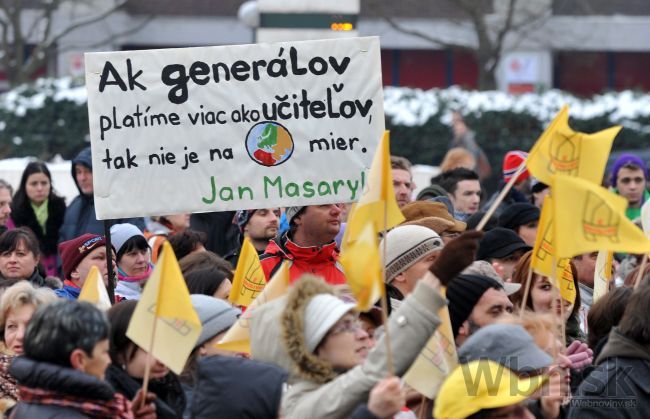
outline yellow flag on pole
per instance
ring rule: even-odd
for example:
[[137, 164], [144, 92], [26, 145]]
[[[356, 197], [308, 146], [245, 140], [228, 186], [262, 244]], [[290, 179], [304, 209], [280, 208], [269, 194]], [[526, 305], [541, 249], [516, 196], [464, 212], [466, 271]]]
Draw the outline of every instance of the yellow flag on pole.
[[617, 126], [606, 129], [593, 134], [587, 134], [573, 131], [568, 125], [569, 113], [568, 106], [565, 105], [534, 145], [530, 152], [526, 163], [529, 171], [534, 177], [547, 184], [551, 184], [551, 177], [556, 174], [579, 177], [595, 184], [600, 184], [605, 170], [605, 166], [611, 150], [612, 142], [622, 127]]
[[598, 251], [594, 273], [594, 283], [593, 304], [608, 292], [609, 288], [609, 284], [612, 278], [613, 268], [612, 270], [613, 262], [613, 252], [607, 251]]
[[266, 284], [266, 278], [263, 270], [256, 250], [247, 237], [244, 238], [229, 297], [229, 301], [236, 305], [248, 307], [253, 301], [262, 291]]
[[[358, 227], [361, 232], [357, 240], [347, 245], [341, 255], [339, 261], [344, 268], [346, 279], [352, 293], [355, 297], [357, 301], [357, 309], [360, 311], [368, 311], [381, 296], [384, 289], [384, 283], [382, 278], [381, 263], [377, 241], [377, 235], [373, 228], [372, 224], [367, 219], [364, 226]], [[362, 220], [355, 216], [353, 222], [361, 222]]]
[[188, 290], [173, 250], [168, 242], [164, 242], [162, 252], [154, 269], [144, 288], [141, 298], [138, 303], [132, 317], [126, 334], [135, 343], [153, 356], [177, 374], [181, 374], [187, 359], [200, 335], [202, 328], [201, 323], [192, 304]]
[[627, 253], [650, 253], [650, 241], [638, 227], [626, 218], [625, 211], [627, 207], [626, 199], [586, 180], [562, 175], [555, 175], [552, 182], [553, 203], [554, 201], [556, 251], [558, 257], [572, 257], [583, 253], [604, 250]]
[[[405, 218], [400, 210], [396, 200], [393, 185], [390, 158], [389, 133], [386, 130], [375, 153], [369, 172], [367, 188], [361, 196], [355, 208], [356, 216], [363, 220], [373, 222], [375, 232], [380, 232], [385, 229], [389, 229], [403, 222]], [[343, 247], [352, 242], [361, 234], [364, 224], [360, 222], [354, 223], [347, 222], [346, 231], [347, 240]]]
[[249, 329], [250, 317], [255, 308], [260, 306], [265, 303], [278, 298], [285, 294], [289, 286], [289, 262], [284, 262], [281, 266], [258, 297], [250, 303], [246, 310], [240, 317], [236, 323], [229, 329], [220, 341], [215, 347], [235, 352], [246, 353], [250, 353], [250, 338]]
[[420, 393], [430, 399], [434, 399], [448, 374], [456, 367], [458, 360], [449, 314], [447, 306], [444, 306], [438, 313], [442, 322], [438, 329], [431, 337], [414, 362], [404, 376], [404, 382]]
[[86, 301], [94, 305], [101, 310], [105, 311], [111, 308], [111, 303], [106, 288], [104, 284], [103, 277], [96, 266], [92, 266], [90, 271], [87, 276], [80, 292], [78, 300], [82, 301]]

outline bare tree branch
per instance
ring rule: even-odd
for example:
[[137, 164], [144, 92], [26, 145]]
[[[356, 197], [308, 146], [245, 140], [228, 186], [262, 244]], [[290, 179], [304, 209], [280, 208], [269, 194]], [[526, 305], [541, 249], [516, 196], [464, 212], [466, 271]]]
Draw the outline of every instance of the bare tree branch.
[[144, 28], [148, 23], [152, 21], [155, 17], [154, 15], [148, 15], [141, 20], [138, 24], [126, 30], [122, 31], [118, 34], [111, 34], [99, 41], [95, 42], [91, 44], [77, 45], [69, 45], [58, 49], [59, 52], [65, 52], [71, 50], [82, 48], [95, 48], [104, 45], [110, 41], [114, 41], [129, 35], [136, 33]]

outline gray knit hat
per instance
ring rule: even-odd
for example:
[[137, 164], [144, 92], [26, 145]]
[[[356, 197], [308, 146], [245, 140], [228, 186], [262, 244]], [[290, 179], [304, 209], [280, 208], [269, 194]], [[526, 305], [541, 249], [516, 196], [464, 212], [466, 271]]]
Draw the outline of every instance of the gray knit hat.
[[234, 325], [242, 311], [233, 307], [226, 301], [205, 295], [193, 294], [191, 296], [192, 304], [201, 322], [202, 330], [198, 340], [195, 345], [195, 348], [200, 346], [204, 343], [220, 333], [224, 332]]
[[306, 206], [295, 206], [293, 207], [287, 207], [285, 211], [285, 214], [287, 221], [288, 224], [291, 224], [292, 219]]
[[430, 229], [422, 226], [412, 225], [403, 225], [395, 228], [389, 232], [382, 240], [379, 247], [380, 253], [383, 259], [383, 250], [384, 240], [386, 240], [386, 258], [383, 262], [386, 268], [386, 280], [388, 284], [398, 275], [423, 258], [438, 250], [442, 249], [443, 245], [443, 241], [437, 233]]

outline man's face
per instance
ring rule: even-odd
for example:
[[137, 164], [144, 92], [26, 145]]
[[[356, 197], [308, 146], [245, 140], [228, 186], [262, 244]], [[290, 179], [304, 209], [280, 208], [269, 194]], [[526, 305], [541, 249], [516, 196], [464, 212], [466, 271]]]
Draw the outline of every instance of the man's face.
[[594, 284], [594, 276], [596, 264], [597, 257], [598, 253], [596, 251], [591, 253], [587, 253], [574, 257], [572, 260], [576, 268], [576, 271], [578, 282], [582, 283], [587, 286], [593, 288]]
[[512, 313], [513, 306], [503, 289], [488, 288], [483, 294], [474, 307], [468, 319], [464, 322], [456, 339], [457, 345], [462, 345], [467, 338], [477, 330], [491, 324], [496, 323], [499, 318], [506, 313]]
[[255, 211], [250, 218], [244, 229], [244, 234], [252, 240], [268, 240], [276, 236], [278, 231], [280, 212], [279, 208], [271, 208], [267, 209], [259, 209]]
[[626, 198], [630, 207], [639, 207], [641, 204], [646, 185], [646, 181], [644, 173], [642, 169], [626, 168], [624, 167], [619, 170], [617, 177], [616, 187], [618, 190], [620, 195]]
[[93, 193], [93, 178], [92, 171], [87, 167], [81, 164], [75, 164], [75, 178], [77, 183], [83, 194], [89, 195]]
[[517, 233], [522, 240], [529, 246], [534, 246], [537, 234], [538, 224], [539, 220], [535, 220], [526, 224], [520, 225], [517, 229]]
[[468, 214], [473, 214], [478, 211], [481, 195], [481, 186], [478, 180], [462, 180], [457, 183], [457, 187], [454, 193], [450, 194], [450, 198], [456, 211]]
[[[106, 260], [106, 251], [105, 246], [101, 246], [92, 250], [77, 266], [71, 273], [71, 280], [80, 287], [82, 287], [92, 267], [96, 265], [104, 279], [104, 284], [108, 285], [108, 270]], [[113, 252], [112, 258], [113, 268], [115, 271], [115, 256]]]
[[107, 338], [98, 342], [93, 349], [92, 353], [85, 359], [84, 366], [84, 372], [101, 380], [104, 380], [105, 376], [105, 372], [111, 361], [109, 353], [109, 342]]
[[10, 192], [7, 188], [2, 187], [0, 190], [0, 226], [4, 226], [8, 220], [11, 213], [11, 208], [12, 198]]
[[438, 250], [420, 259], [407, 269], [395, 277], [392, 283], [395, 284], [399, 283], [403, 285], [399, 288], [405, 296], [412, 292], [420, 279], [424, 277], [424, 276], [438, 256], [441, 251]]
[[310, 237], [311, 241], [315, 241], [324, 244], [331, 242], [339, 232], [341, 224], [341, 206], [337, 204], [331, 204], [327, 205], [319, 205], [307, 206], [303, 214], [297, 217], [294, 222], [303, 235]]
[[409, 171], [400, 169], [392, 169], [393, 184], [395, 195], [398, 205], [400, 208], [412, 201], [411, 197], [414, 186], [412, 179], [411, 173]]

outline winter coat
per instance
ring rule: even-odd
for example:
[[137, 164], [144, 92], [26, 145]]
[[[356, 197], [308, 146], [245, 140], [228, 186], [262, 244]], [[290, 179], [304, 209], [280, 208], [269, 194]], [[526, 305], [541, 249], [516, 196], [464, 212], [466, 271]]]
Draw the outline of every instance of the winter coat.
[[288, 376], [287, 372], [273, 365], [242, 358], [218, 356], [205, 357], [198, 362], [197, 377], [192, 396], [193, 400], [190, 410], [190, 417], [196, 419], [221, 417], [226, 418], [276, 418], [280, 408], [281, 396]]
[[[251, 355], [256, 359], [273, 363], [292, 372], [289, 388], [282, 399], [282, 413], [285, 419], [300, 418], [314, 418], [325, 419], [348, 418], [360, 404], [366, 404], [371, 390], [387, 373], [385, 335], [381, 337], [369, 354], [364, 363], [340, 375], [336, 375], [330, 365], [320, 360], [302, 345], [302, 339], [296, 338], [296, 332], [283, 333], [282, 328], [278, 323], [287, 301], [286, 296], [255, 308], [250, 315]], [[395, 374], [401, 377], [412, 364], [440, 323], [438, 312], [445, 304], [445, 300], [429, 285], [419, 282], [412, 294], [405, 298], [402, 304], [389, 318], [390, 336]], [[296, 365], [289, 353], [302, 354], [300, 365]], [[307, 301], [309, 292], [299, 297]], [[282, 341], [285, 336], [284, 345], [269, 343]], [[304, 314], [296, 312], [297, 319]], [[323, 292], [317, 290], [311, 296]]]
[[[71, 396], [77, 396], [87, 399], [94, 399], [100, 401], [108, 401], [114, 399], [115, 391], [109, 384], [92, 376], [71, 368], [62, 367], [58, 365], [35, 361], [25, 357], [17, 357], [10, 366], [9, 371], [16, 379], [21, 386], [55, 391]], [[34, 418], [45, 419], [54, 418], [67, 419], [88, 418], [89, 416], [74, 408], [66, 406], [59, 406], [27, 403], [20, 400], [10, 416], [14, 419], [30, 419]]]
[[70, 300], [78, 300], [81, 290], [81, 289], [70, 281], [66, 280], [64, 283], [63, 288], [54, 290], [55, 293], [58, 297]]
[[[41, 276], [39, 271], [38, 268], [35, 268], [32, 274], [27, 278], [22, 278], [33, 284], [36, 287], [46, 287], [45, 281], [43, 277]], [[0, 275], [0, 280], [8, 280], [5, 278], [1, 276], [3, 275]]]
[[[86, 148], [79, 153], [72, 161], [71, 169], [73, 178], [79, 191], [79, 196], [75, 197], [66, 210], [64, 220], [59, 232], [59, 242], [70, 240], [86, 233], [98, 234], [103, 235], [105, 231], [104, 228], [104, 221], [97, 220], [95, 211], [93, 195], [85, 195], [77, 183], [75, 173], [75, 166], [80, 163], [92, 170], [92, 162], [90, 148]], [[130, 223], [135, 225], [143, 232], [145, 227], [143, 218], [127, 218], [123, 219], [116, 219], [110, 220], [110, 225], [124, 223]]]
[[234, 211], [226, 211], [222, 212], [202, 213], [192, 214], [190, 218], [190, 229], [203, 232], [208, 236], [204, 247], [220, 256], [225, 255], [239, 246], [238, 238], [239, 234], [239, 229], [237, 225], [233, 224]]
[[334, 241], [322, 246], [302, 247], [290, 240], [287, 232], [279, 238], [272, 239], [260, 259], [267, 281], [271, 278], [280, 265], [285, 260], [289, 260], [291, 263], [289, 270], [290, 276], [290, 282], [293, 283], [304, 274], [312, 274], [324, 278], [327, 283], [334, 285], [346, 284], [346, 278], [343, 270], [338, 261], [339, 251]]
[[[160, 380], [150, 380], [148, 390], [157, 395], [154, 402], [156, 409], [157, 418], [177, 418], [181, 417], [186, 405], [186, 400], [179, 381], [173, 373], [169, 373], [167, 376]], [[142, 386], [142, 382], [128, 375], [126, 371], [113, 363], [106, 369], [105, 380], [114, 387], [116, 391], [120, 393], [130, 400], [134, 398], [137, 392]]]
[[48, 217], [45, 226], [45, 233], [38, 222], [32, 206], [28, 201], [23, 208], [16, 208], [12, 205], [12, 212], [11, 217], [13, 222], [16, 227], [26, 227], [33, 231], [39, 242], [41, 251], [45, 256], [56, 255], [59, 236], [59, 231], [63, 223], [66, 207], [65, 200], [59, 196], [51, 195], [48, 199], [47, 207]]
[[624, 418], [650, 418], [650, 346], [640, 344], [626, 337], [615, 328], [610, 332], [608, 341], [596, 361], [597, 365], [588, 377], [586, 377], [579, 387], [571, 402], [568, 418], [580, 419], [585, 418], [605, 418], [609, 419]]

